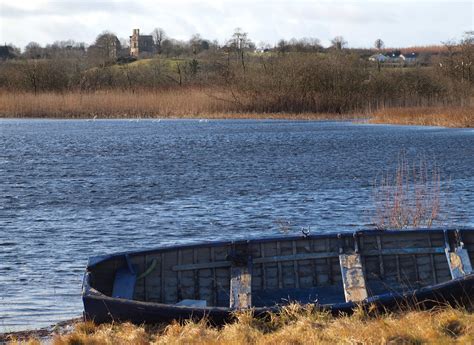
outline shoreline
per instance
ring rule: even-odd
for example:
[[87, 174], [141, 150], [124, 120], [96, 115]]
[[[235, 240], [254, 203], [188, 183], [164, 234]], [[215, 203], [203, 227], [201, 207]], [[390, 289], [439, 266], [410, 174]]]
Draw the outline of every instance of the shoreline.
[[430, 126], [453, 128], [474, 128], [474, 106], [454, 107], [423, 107], [389, 108], [376, 111], [371, 117], [368, 123], [379, 124], [407, 125]]
[[130, 120], [143, 119], [217, 119], [221, 120], [230, 119], [281, 120], [304, 121], [361, 121], [374, 124], [415, 125], [460, 128], [474, 128], [474, 107], [468, 103], [462, 106], [449, 105], [451, 106], [382, 107], [372, 110], [363, 107], [342, 109], [338, 112], [327, 110], [318, 111], [317, 104], [302, 111], [283, 105], [266, 107], [253, 104], [249, 98], [237, 102], [227, 93], [217, 90], [183, 89], [179, 90], [146, 91], [134, 94], [117, 90], [108, 92], [86, 93], [74, 92], [62, 93], [23, 93], [7, 92], [0, 95], [0, 119], [83, 119], [87, 120], [102, 119], [126, 119]]
[[242, 120], [253, 120], [258, 121], [273, 120], [277, 121], [324, 122], [343, 122], [366, 123], [370, 123], [370, 118], [366, 116], [326, 116], [318, 114], [293, 115], [280, 114], [277, 113], [273, 114], [207, 114], [188, 116], [170, 116], [166, 117], [162, 116], [150, 117], [92, 117], [70, 117], [66, 116], [62, 117], [29, 117], [7, 116], [0, 116], [0, 121], [5, 120], [56, 120], [61, 121], [74, 120], [78, 120], [90, 122], [95, 121], [105, 121], [109, 120], [114, 121], [128, 121], [132, 122], [145, 121], [150, 121], [154, 122], [180, 120], [202, 120], [206, 121], [219, 120], [223, 121]]
[[298, 121], [357, 121], [366, 122], [370, 121], [370, 115], [358, 113], [339, 114], [321, 113], [281, 113], [277, 112], [271, 113], [245, 112], [236, 112], [228, 113], [224, 112], [184, 114], [180, 115], [176, 114], [163, 114], [159, 113], [153, 114], [138, 114], [116, 113], [108, 114], [84, 113], [80, 114], [74, 113], [66, 113], [66, 115], [50, 115], [46, 114], [42, 115], [21, 115], [9, 113], [2, 113], [0, 108], [0, 120], [28, 119], [35, 120], [86, 120], [90, 121], [97, 120], [187, 120], [275, 120]]
[[6, 343], [10, 342], [14, 340], [21, 341], [26, 341], [29, 339], [47, 340], [50, 339], [56, 335], [64, 335], [72, 332], [75, 326], [84, 320], [80, 317], [62, 321], [61, 321], [46, 327], [16, 331], [6, 332], [0, 333], [0, 344]]
[[277, 113], [253, 114], [247, 113], [245, 114], [203, 114], [176, 116], [148, 116], [144, 117], [128, 116], [117, 116], [99, 117], [83, 116], [79, 117], [75, 116], [49, 117], [40, 116], [36, 117], [16, 116], [8, 116], [0, 115], [0, 121], [5, 120], [35, 120], [56, 121], [79, 120], [88, 122], [99, 121], [128, 121], [132, 122], [147, 121], [157, 122], [171, 120], [220, 120], [224, 121], [241, 120], [247, 120], [264, 121], [268, 120], [283, 121], [316, 122], [351, 122], [355, 124], [387, 125], [402, 126], [410, 126], [433, 127], [455, 129], [467, 129], [474, 128], [474, 112], [473, 119], [466, 123], [447, 123], [445, 121], [434, 119], [430, 120], [422, 119], [404, 119], [404, 120], [377, 118], [367, 115], [353, 115], [307, 114], [281, 114]]
[[429, 310], [411, 309], [404, 309], [391, 313], [381, 313], [356, 309], [352, 315], [331, 316], [328, 312], [319, 311], [312, 305], [290, 304], [271, 316], [269, 320], [256, 318], [251, 311], [244, 311], [236, 314], [235, 321], [220, 327], [213, 326], [204, 320], [151, 325], [134, 325], [128, 322], [122, 323], [115, 322], [98, 325], [91, 322], [84, 322], [79, 319], [70, 320], [53, 326], [51, 330], [35, 330], [0, 334], [0, 343], [13, 344], [23, 343], [36, 344], [53, 342], [57, 344], [117, 343], [122, 344], [130, 343], [149, 344], [184, 343], [240, 344], [311, 343], [329, 344], [342, 342], [373, 343], [383, 342], [388, 344], [449, 343], [471, 343], [474, 339], [474, 315], [471, 310], [446, 306]]

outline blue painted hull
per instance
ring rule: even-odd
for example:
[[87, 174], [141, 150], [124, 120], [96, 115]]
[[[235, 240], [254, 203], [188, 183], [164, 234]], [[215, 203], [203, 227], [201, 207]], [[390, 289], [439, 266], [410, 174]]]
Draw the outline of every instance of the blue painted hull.
[[[118, 321], [129, 321], [137, 324], [146, 323], [165, 323], [177, 320], [208, 318], [213, 324], [222, 324], [232, 320], [233, 311], [229, 308], [199, 308], [181, 307], [157, 303], [141, 302], [110, 297], [90, 292], [83, 295], [83, 300], [86, 319], [99, 323]], [[376, 306], [380, 311], [402, 309], [408, 307], [416, 307], [422, 309], [427, 309], [444, 305], [457, 306], [461, 305], [468, 308], [474, 308], [474, 275], [470, 275], [463, 278], [451, 281], [427, 288], [420, 289], [406, 294], [385, 294], [372, 297], [359, 305], [363, 307]], [[323, 310], [327, 310], [336, 315], [343, 313], [351, 313], [357, 305], [351, 302], [328, 305], [318, 305]], [[264, 315], [265, 313], [278, 311], [278, 306], [259, 308], [254, 309], [256, 315]]]
[[[84, 316], [88, 320], [92, 320], [98, 323], [117, 321], [130, 321], [134, 323], [166, 323], [174, 320], [199, 319], [205, 317], [214, 324], [221, 324], [232, 320], [235, 309], [221, 306], [205, 307], [191, 307], [179, 306], [172, 303], [165, 303], [147, 302], [130, 299], [114, 298], [96, 290], [91, 283], [91, 272], [88, 270], [84, 276], [83, 289]], [[360, 306], [364, 308], [375, 308], [381, 311], [403, 309], [409, 307], [414, 307], [422, 309], [427, 309], [442, 305], [462, 306], [468, 308], [474, 308], [474, 274], [470, 273], [458, 278], [402, 292], [389, 292], [389, 287], [377, 294], [371, 296], [358, 303], [350, 302], [325, 303], [317, 304], [318, 308], [329, 311], [336, 316], [342, 313], [351, 313], [355, 307]], [[257, 306], [253, 308], [255, 315], [265, 315], [266, 313], [278, 311], [279, 305], [271, 304], [263, 306]], [[101, 263], [124, 254], [122, 253], [90, 259], [89, 269]], [[170, 249], [183, 248], [188, 250], [193, 246], [179, 246]], [[257, 239], [256, 242], [276, 240], [272, 239]], [[287, 237], [282, 240], [290, 241], [299, 239]], [[213, 246], [217, 243], [207, 243], [202, 246]], [[472, 230], [466, 230], [466, 234], [472, 235]], [[337, 235], [327, 234], [323, 236], [335, 237]], [[318, 239], [320, 235], [315, 235], [310, 238]], [[218, 245], [229, 244], [220, 241]], [[151, 253], [151, 251], [133, 253]], [[368, 234], [377, 235], [375, 231]], [[434, 235], [437, 231], [431, 231]], [[384, 232], [385, 235], [391, 232]]]

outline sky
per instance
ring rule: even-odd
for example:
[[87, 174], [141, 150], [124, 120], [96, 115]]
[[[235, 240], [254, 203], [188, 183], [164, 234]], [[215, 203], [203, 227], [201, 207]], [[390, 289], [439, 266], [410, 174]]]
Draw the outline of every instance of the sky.
[[11, 43], [21, 48], [33, 40], [42, 45], [68, 39], [91, 44], [99, 33], [107, 30], [115, 33], [120, 38], [128, 38], [134, 28], [139, 28], [142, 34], [147, 34], [157, 27], [163, 28], [168, 36], [185, 41], [198, 32], [202, 37], [222, 43], [239, 27], [257, 44], [264, 42], [274, 45], [281, 39], [309, 37], [318, 38], [324, 46], [328, 46], [332, 38], [339, 35], [344, 37], [350, 47], [372, 47], [376, 38], [381, 38], [387, 47], [403, 47], [438, 44], [447, 40], [460, 39], [465, 31], [473, 31], [474, 1], [424, 0], [378, 0], [342, 0], [337, 1], [299, 0], [288, 1], [234, 0], [213, 1], [209, 0], [151, 0], [139, 1], [107, 0], [98, 1], [86, 0], [22, 0], [18, 1], [0, 0], [0, 44]]

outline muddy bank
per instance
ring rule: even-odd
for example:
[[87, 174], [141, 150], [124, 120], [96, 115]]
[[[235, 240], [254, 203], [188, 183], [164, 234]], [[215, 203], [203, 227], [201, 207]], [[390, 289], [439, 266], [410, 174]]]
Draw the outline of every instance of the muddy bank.
[[74, 331], [75, 327], [78, 323], [82, 322], [82, 318], [76, 318], [74, 319], [66, 320], [50, 326], [38, 329], [32, 330], [16, 331], [12, 332], [0, 333], [0, 344], [5, 344], [12, 341], [26, 341], [30, 339], [36, 339], [42, 341], [46, 341], [56, 335], [65, 335]]

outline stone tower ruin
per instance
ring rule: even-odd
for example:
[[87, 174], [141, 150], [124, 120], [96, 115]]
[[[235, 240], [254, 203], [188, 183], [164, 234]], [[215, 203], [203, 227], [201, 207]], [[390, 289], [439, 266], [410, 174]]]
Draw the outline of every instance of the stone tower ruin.
[[130, 55], [138, 58], [139, 56], [147, 53], [152, 55], [154, 51], [154, 46], [153, 37], [150, 35], [140, 35], [140, 29], [133, 29], [132, 36], [130, 36]]

